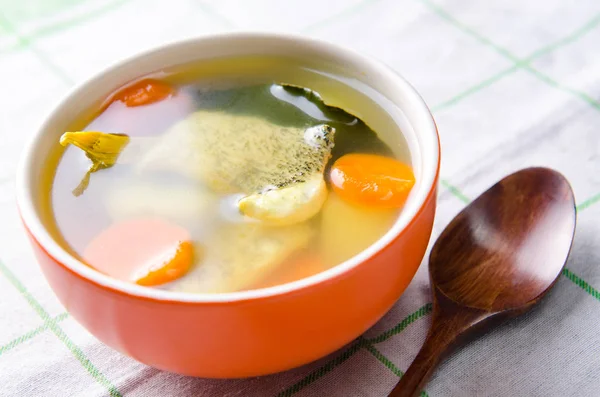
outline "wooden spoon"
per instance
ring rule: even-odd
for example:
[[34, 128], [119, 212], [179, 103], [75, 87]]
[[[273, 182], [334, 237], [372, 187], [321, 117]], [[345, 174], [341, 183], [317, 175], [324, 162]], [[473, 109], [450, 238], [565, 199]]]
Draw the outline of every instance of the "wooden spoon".
[[429, 269], [433, 295], [432, 324], [424, 344], [410, 367], [390, 394], [394, 397], [416, 396], [443, 356], [473, 334], [486, 330], [502, 321], [525, 313], [547, 293], [560, 275], [570, 251], [576, 225], [576, 213], [573, 193], [567, 180], [558, 172], [544, 168], [529, 168], [510, 175], [493, 186], [464, 209], [445, 229], [435, 244], [430, 255]]

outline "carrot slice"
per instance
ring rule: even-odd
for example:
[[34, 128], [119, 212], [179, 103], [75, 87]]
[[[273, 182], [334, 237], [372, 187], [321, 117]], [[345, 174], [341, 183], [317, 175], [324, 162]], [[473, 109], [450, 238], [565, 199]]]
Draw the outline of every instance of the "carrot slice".
[[145, 105], [160, 101], [167, 98], [175, 93], [175, 89], [167, 83], [153, 79], [144, 79], [124, 88], [113, 95], [113, 101], [118, 100], [124, 103], [128, 107], [133, 107]]
[[108, 275], [121, 280], [134, 282], [140, 285], [151, 286], [167, 283], [181, 277], [187, 273], [191, 266], [194, 258], [193, 246], [189, 233], [183, 228], [159, 219], [146, 219], [142, 218], [124, 221], [113, 225], [99, 234], [86, 248], [83, 255], [84, 260], [92, 267]]
[[190, 267], [193, 259], [193, 244], [189, 241], [183, 241], [174, 249], [168, 249], [163, 257], [156, 261], [154, 265], [143, 269], [135, 276], [137, 284], [147, 286], [160, 285], [177, 279], [186, 274]]
[[343, 200], [357, 204], [382, 208], [398, 208], [403, 206], [415, 182], [414, 174], [409, 166], [392, 158], [371, 154], [354, 153], [342, 156], [333, 165], [330, 174], [330, 178], [333, 189]]

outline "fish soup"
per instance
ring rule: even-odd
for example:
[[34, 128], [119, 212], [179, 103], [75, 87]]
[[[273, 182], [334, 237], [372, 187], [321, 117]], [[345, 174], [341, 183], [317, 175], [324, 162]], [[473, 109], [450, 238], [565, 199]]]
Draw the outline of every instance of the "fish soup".
[[387, 131], [386, 136], [402, 136], [394, 116], [397, 109], [356, 82], [291, 59], [248, 57], [205, 61], [166, 70], [143, 77], [115, 91], [64, 131], [56, 151], [54, 174], [49, 176], [46, 205], [57, 238], [65, 248], [91, 267], [114, 278], [154, 288], [201, 293], [231, 292], [279, 285], [314, 275], [348, 260], [381, 238], [395, 222], [415, 182], [407, 145], [402, 139], [384, 141], [378, 131]]

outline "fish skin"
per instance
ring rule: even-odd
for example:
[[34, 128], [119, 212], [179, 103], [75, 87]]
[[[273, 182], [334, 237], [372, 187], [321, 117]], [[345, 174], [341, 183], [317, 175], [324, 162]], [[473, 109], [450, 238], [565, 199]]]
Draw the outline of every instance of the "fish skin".
[[[153, 146], [139, 164], [141, 170], [159, 169], [177, 172], [199, 181], [218, 194], [242, 193], [246, 196], [241, 201], [240, 211], [245, 215], [276, 224], [287, 224], [304, 221], [318, 212], [323, 204], [327, 189], [324, 180], [324, 173], [334, 145], [335, 129], [325, 124], [304, 128], [279, 126], [252, 115], [234, 115], [219, 111], [199, 110], [175, 125]], [[298, 205], [298, 215], [289, 210], [281, 211], [277, 208], [267, 208], [263, 206], [282, 202], [280, 197], [275, 200], [265, 200], [265, 195], [270, 197], [281, 196], [304, 198]]]

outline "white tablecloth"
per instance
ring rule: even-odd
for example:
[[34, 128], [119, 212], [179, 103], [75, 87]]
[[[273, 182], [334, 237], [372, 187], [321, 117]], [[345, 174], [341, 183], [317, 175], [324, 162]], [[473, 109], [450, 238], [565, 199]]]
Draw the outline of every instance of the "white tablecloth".
[[103, 346], [66, 313], [46, 283], [30, 251], [15, 208], [14, 174], [23, 144], [68, 88], [118, 59], [162, 42], [208, 33], [235, 30], [291, 31], [340, 43], [376, 57], [391, 65], [413, 83], [433, 109], [443, 144], [442, 184], [434, 237], [465, 204], [507, 173], [532, 165], [550, 166], [567, 175], [575, 191], [579, 210], [576, 240], [566, 269], [550, 296], [533, 312], [490, 333], [450, 356], [425, 388], [429, 396], [551, 396], [600, 395], [600, 291], [600, 159], [600, 2], [596, 0], [498, 0], [488, 1], [430, 0], [301, 0], [219, 1], [179, 0], [0, 0], [0, 371], [0, 395], [5, 396], [385, 396], [420, 348], [429, 324], [430, 298], [425, 261], [414, 281], [389, 314], [366, 334], [372, 344], [352, 345], [308, 366], [272, 376], [242, 380], [220, 381], [183, 377], [146, 367]]

